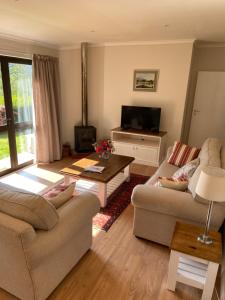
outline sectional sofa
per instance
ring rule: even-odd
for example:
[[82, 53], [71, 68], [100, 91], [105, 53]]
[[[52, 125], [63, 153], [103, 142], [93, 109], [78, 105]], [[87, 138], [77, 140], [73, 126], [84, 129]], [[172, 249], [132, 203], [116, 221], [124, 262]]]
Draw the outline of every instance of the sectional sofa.
[[[132, 196], [132, 203], [134, 207], [134, 219], [133, 232], [135, 236], [143, 238], [165, 245], [169, 245], [172, 237], [176, 221], [191, 223], [201, 226], [205, 226], [208, 205], [196, 196], [195, 191], [196, 185], [202, 168], [206, 166], [221, 167], [225, 169], [225, 148], [218, 139], [212, 138], [208, 138], [203, 144], [199, 155], [200, 163], [190, 180], [187, 192], [178, 191], [166, 188], [156, 186], [155, 184], [159, 176], [171, 177], [178, 168], [175, 166], [168, 163], [167, 160], [171, 150], [170, 148], [166, 158], [153, 176], [143, 185], [139, 185], [134, 188]], [[214, 206], [211, 221], [211, 229], [219, 230], [223, 223], [225, 216], [225, 204], [214, 204]]]

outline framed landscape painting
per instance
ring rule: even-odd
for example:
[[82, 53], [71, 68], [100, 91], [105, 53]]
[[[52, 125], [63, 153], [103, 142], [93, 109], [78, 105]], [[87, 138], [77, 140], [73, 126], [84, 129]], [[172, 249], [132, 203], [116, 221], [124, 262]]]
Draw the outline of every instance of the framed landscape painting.
[[155, 92], [157, 88], [157, 84], [159, 71], [157, 70], [135, 70], [134, 73], [134, 79], [133, 86], [133, 90], [138, 91], [148, 91]]

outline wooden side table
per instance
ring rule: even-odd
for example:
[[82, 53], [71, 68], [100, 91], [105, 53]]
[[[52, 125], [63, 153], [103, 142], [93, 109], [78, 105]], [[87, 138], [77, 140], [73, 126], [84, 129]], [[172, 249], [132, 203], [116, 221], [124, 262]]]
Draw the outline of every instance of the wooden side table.
[[168, 277], [167, 285], [169, 290], [175, 291], [176, 286], [176, 282], [180, 282], [203, 290], [202, 296], [201, 300], [210, 300], [212, 297], [214, 287], [218, 269], [220, 263], [222, 258], [222, 250], [221, 235], [220, 232], [210, 231], [210, 235], [213, 239], [213, 244], [209, 245], [204, 244], [197, 241], [197, 236], [203, 232], [203, 229], [198, 226], [177, 222], [171, 244], [171, 252], [169, 264]]

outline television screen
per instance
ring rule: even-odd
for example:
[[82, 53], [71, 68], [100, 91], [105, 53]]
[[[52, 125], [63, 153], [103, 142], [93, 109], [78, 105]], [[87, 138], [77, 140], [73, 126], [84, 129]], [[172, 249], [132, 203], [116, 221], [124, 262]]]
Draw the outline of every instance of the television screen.
[[161, 108], [157, 107], [149, 107], [127, 106], [122, 106], [121, 123], [121, 127], [124, 129], [146, 130], [153, 132], [159, 132], [160, 122]]

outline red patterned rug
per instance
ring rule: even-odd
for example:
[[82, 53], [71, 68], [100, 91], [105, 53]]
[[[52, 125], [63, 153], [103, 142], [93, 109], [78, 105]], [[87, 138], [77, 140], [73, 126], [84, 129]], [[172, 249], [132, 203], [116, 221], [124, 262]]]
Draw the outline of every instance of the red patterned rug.
[[[113, 192], [107, 200], [108, 204], [105, 208], [101, 208], [99, 213], [93, 218], [93, 226], [98, 229], [103, 230], [107, 232], [115, 221], [121, 214], [130, 203], [131, 201], [131, 195], [134, 187], [139, 184], [144, 184], [150, 177], [131, 173], [130, 180], [129, 182], [125, 182], [117, 189]], [[80, 153], [72, 156], [74, 159], [78, 160], [87, 156], [87, 153]], [[57, 188], [57, 187], [52, 189], [57, 189]], [[50, 192], [53, 190], [51, 189]], [[60, 183], [59, 186], [60, 188]]]
[[139, 184], [143, 184], [150, 178], [142, 175], [132, 174], [131, 173], [130, 182], [125, 182], [117, 189], [112, 193], [108, 199], [108, 203], [106, 207], [105, 208], [101, 208], [100, 212], [94, 217], [93, 222], [93, 226], [101, 230], [103, 230], [107, 232], [112, 225], [115, 221], [129, 204], [130, 204], [131, 200], [131, 195], [134, 187]]

